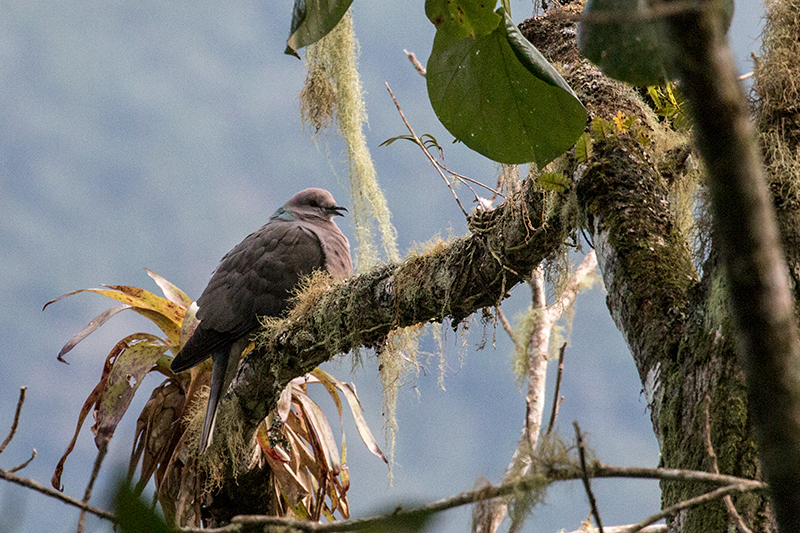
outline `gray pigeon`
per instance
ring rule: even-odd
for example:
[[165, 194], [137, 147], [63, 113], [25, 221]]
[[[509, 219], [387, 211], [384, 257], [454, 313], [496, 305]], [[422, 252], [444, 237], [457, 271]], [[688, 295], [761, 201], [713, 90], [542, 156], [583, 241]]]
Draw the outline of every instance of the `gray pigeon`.
[[171, 363], [171, 370], [176, 373], [189, 369], [212, 356], [213, 362], [210, 393], [200, 443], [200, 453], [204, 452], [210, 444], [220, 397], [234, 377], [240, 357], [259, 325], [258, 316], [278, 316], [286, 310], [289, 298], [300, 279], [315, 270], [327, 270], [334, 278], [343, 279], [352, 272], [349, 242], [333, 221], [334, 216], [341, 216], [346, 208], [337, 205], [330, 192], [311, 187], [298, 193], [274, 213], [264, 226], [250, 235], [224, 256], [197, 302], [199, 323], [195, 331]]

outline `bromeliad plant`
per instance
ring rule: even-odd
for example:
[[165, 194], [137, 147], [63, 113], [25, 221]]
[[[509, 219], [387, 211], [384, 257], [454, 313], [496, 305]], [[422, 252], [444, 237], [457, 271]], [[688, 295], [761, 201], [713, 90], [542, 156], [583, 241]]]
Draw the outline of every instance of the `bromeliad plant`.
[[[200, 503], [203, 495], [214, 490], [212, 466], [206, 463], [200, 480], [193, 475], [199, 462], [192, 442], [197, 436], [196, 424], [190, 424], [193, 414], [204, 412], [211, 364], [205, 363], [187, 373], [172, 374], [169, 363], [197, 325], [194, 302], [180, 289], [153, 271], [146, 271], [161, 289], [163, 297], [136, 287], [114, 286], [70, 292], [45, 304], [45, 308], [59, 300], [78, 293], [91, 292], [106, 296], [120, 302], [99, 315], [64, 345], [58, 355], [59, 361], [80, 342], [119, 312], [130, 309], [155, 323], [165, 336], [141, 332], [128, 335], [116, 344], [106, 358], [100, 379], [81, 408], [73, 438], [59, 462], [51, 481], [54, 487], [61, 490], [61, 478], [66, 460], [74, 447], [87, 415], [92, 410], [95, 422], [91, 428], [98, 450], [107, 445], [146, 375], [154, 371], [167, 378], [153, 390], [138, 419], [128, 475], [130, 483], [139, 467], [140, 473], [134, 490], [140, 494], [151, 479], [155, 482], [156, 496], [168, 520], [179, 525], [201, 525]], [[349, 517], [348, 489], [350, 483], [346, 460], [346, 442], [343, 428], [340, 451], [327, 418], [320, 407], [308, 394], [308, 385], [321, 384], [331, 397], [342, 422], [342, 394], [351, 410], [360, 436], [371, 452], [386, 461], [367, 425], [354, 387], [317, 368], [307, 375], [293, 380], [283, 392], [277, 407], [261, 424], [252, 447], [251, 469], [267, 463], [271, 471], [271, 490], [264, 490], [267, 505], [277, 516], [289, 516], [318, 521], [323, 517], [330, 521]]]

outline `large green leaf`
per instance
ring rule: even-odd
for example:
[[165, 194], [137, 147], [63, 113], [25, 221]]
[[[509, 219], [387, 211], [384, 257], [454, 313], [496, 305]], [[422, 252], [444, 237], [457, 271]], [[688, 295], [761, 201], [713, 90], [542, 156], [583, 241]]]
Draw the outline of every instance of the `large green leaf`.
[[287, 41], [286, 54], [297, 56], [297, 50], [314, 43], [329, 33], [338, 23], [350, 7], [353, 0], [295, 0], [291, 21], [290, 36]]
[[501, 8], [496, 11], [504, 20], [492, 32], [477, 38], [459, 37], [457, 33], [440, 28], [437, 32], [427, 66], [427, 82], [429, 97], [434, 110], [443, 125], [458, 139], [472, 149], [495, 161], [511, 164], [533, 162], [542, 167], [571, 147], [584, 130], [587, 116], [585, 109], [563, 79], [535, 48], [521, 34], [509, 16]]
[[[587, 0], [584, 10], [584, 16], [578, 26], [577, 43], [582, 54], [601, 68], [606, 75], [639, 86], [660, 85], [677, 77], [675, 62], [680, 59], [674, 55], [670, 37], [664, 18], [655, 17], [647, 2], [640, 0]], [[720, 15], [726, 28], [730, 25], [733, 13], [733, 0], [723, 0]], [[669, 3], [657, 4], [666, 7]]]
[[466, 37], [477, 38], [488, 34], [495, 30], [503, 18], [493, 11], [497, 0], [426, 0], [425, 7], [426, 14], [430, 21], [439, 29], [451, 32], [455, 37]]

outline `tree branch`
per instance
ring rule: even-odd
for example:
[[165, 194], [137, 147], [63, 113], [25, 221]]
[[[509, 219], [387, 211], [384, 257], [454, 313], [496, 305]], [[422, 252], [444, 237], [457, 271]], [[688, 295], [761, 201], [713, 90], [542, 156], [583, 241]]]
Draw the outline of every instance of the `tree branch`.
[[0, 469], [0, 478], [36, 491], [93, 514], [101, 518], [114, 522], [116, 521], [114, 516], [111, 512], [100, 509], [70, 497], [54, 489], [42, 485], [31, 479], [18, 476], [6, 470]]
[[697, 506], [727, 497], [734, 493], [750, 491], [753, 488], [742, 484], [734, 484], [719, 488], [691, 499], [686, 500], [666, 508], [659, 512], [630, 527], [624, 533], [635, 533], [640, 531], [651, 524], [666, 517], [674, 515], [681, 510]]
[[589, 502], [592, 516], [594, 517], [599, 533], [603, 533], [603, 527], [595, 497], [592, 490], [587, 471], [586, 453], [583, 438], [577, 421], [573, 422], [576, 435], [576, 440], [578, 448], [581, 471], [582, 475], [581, 477]]
[[[93, 490], [94, 484], [99, 474], [100, 469], [107, 453], [108, 449], [108, 440], [103, 440], [100, 445], [94, 464], [89, 482], [88, 482], [82, 502], [88, 505]], [[85, 519], [87, 510], [82, 507], [76, 532], [81, 533], [84, 531]]]
[[[243, 362], [232, 390], [244, 415], [245, 435], [251, 435], [258, 424], [274, 406], [280, 392], [290, 380], [309, 371], [335, 355], [362, 346], [379, 346], [392, 330], [425, 322], [449, 319], [454, 325], [481, 308], [495, 305], [540, 262], [565, 241], [573, 223], [568, 191], [554, 199], [563, 207], [545, 210], [543, 204], [544, 194], [532, 183], [526, 183], [524, 188], [493, 210], [474, 214], [469, 220], [471, 234], [400, 263], [386, 265], [332, 286], [310, 302], [306, 301], [287, 318], [272, 325], [268, 339]], [[556, 213], [545, 219], [545, 211]]]
[[[491, 485], [475, 490], [466, 492], [418, 507], [410, 509], [397, 508], [390, 514], [351, 520], [323, 523], [269, 516], [253, 515], [235, 517], [228, 526], [214, 529], [185, 528], [181, 530], [187, 533], [215, 533], [263, 531], [266, 525], [314, 533], [330, 533], [342, 531], [355, 531], [387, 525], [397, 520], [422, 519], [430, 514], [492, 498], [506, 496], [517, 491], [530, 491], [541, 487], [543, 482], [577, 480], [583, 478], [584, 472], [578, 465], [569, 467], [545, 470], [509, 483], [496, 486]], [[767, 487], [765, 483], [731, 476], [717, 475], [704, 472], [651, 468], [617, 467], [595, 463], [587, 466], [585, 473], [588, 477], [634, 477], [697, 482], [723, 486], [718, 490], [707, 494], [685, 505], [698, 505], [712, 499], [710, 494], [716, 494], [718, 498], [735, 491], [765, 491]]]
[[[638, 369], [664, 466], [703, 470], [705, 451], [699, 414], [700, 402], [707, 392], [712, 396], [712, 415], [720, 438], [732, 443], [719, 458], [723, 471], [746, 474], [758, 470], [756, 450], [752, 445], [755, 434], [748, 422], [759, 417], [748, 417], [746, 391], [733, 347], [725, 283], [714, 249], [700, 280], [692, 262], [688, 238], [677, 224], [675, 186], [690, 183], [693, 171], [687, 138], [671, 130], [668, 121], [660, 123], [641, 96], [624, 84], [610, 80], [583, 59], [571, 42], [553, 36], [573, 35], [581, 6], [568, 5], [521, 24], [522, 33], [550, 60], [568, 64], [566, 79], [586, 103], [591, 116], [611, 121], [617, 113], [636, 117], [645, 134], [650, 132], [652, 143], [641, 142], [641, 138], [626, 131], [604, 136], [593, 131], [593, 155], [584, 163], [573, 162], [568, 170], [578, 181], [577, 193], [582, 220], [595, 245], [598, 261], [608, 294], [606, 299], [611, 315], [626, 340]], [[754, 530], [767, 529], [772, 516], [767, 498], [749, 498], [738, 510]], [[683, 512], [677, 521], [691, 530], [724, 528], [728, 517], [723, 513]], [[663, 501], [666, 507], [692, 496], [684, 486], [664, 486]], [[737, 209], [730, 209], [729, 216], [737, 216]], [[767, 392], [770, 386], [762, 383], [761, 390]], [[712, 140], [720, 144], [719, 135]]]

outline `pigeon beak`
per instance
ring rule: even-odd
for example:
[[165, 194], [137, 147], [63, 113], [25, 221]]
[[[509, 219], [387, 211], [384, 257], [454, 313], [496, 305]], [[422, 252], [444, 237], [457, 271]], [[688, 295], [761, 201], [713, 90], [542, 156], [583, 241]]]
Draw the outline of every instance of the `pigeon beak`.
[[331, 209], [333, 216], [344, 216], [344, 213], [341, 211], [348, 212], [349, 212], [347, 208], [342, 206], [335, 206], [331, 208]]

